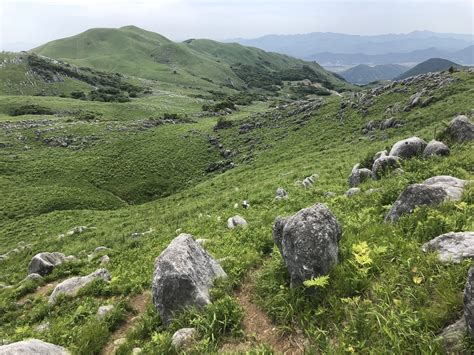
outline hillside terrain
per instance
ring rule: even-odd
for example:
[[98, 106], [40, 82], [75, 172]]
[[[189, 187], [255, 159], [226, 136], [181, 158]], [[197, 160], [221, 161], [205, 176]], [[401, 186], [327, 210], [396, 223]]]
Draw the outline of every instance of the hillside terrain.
[[415, 66], [409, 70], [396, 77], [396, 81], [397, 80], [405, 79], [409, 77], [432, 72], [437, 72], [447, 70], [451, 68], [459, 68], [459, 65], [455, 63], [448, 60], [437, 58], [432, 58], [419, 64]]
[[[363, 90], [311, 63], [238, 45], [195, 39], [176, 44], [159, 35], [130, 26], [119, 29], [93, 29], [71, 38], [50, 42], [29, 53], [2, 53], [0, 71], [0, 295], [0, 347], [32, 338], [60, 346], [74, 354], [273, 353], [397, 353], [416, 354], [473, 353], [474, 343], [465, 330], [463, 293], [472, 260], [466, 257], [452, 263], [441, 262], [437, 254], [421, 246], [444, 233], [474, 231], [474, 186], [466, 182], [448, 191], [457, 197], [415, 207], [400, 216], [393, 217], [405, 189], [433, 177], [449, 175], [466, 181], [474, 180], [473, 122], [474, 72], [465, 68], [420, 75]], [[290, 226], [287, 218], [310, 206], [332, 212], [323, 219], [330, 221], [337, 237], [332, 267], [323, 275], [305, 280], [300, 286], [288, 267], [279, 236], [301, 225]], [[182, 301], [182, 292], [192, 288], [195, 279], [209, 272], [228, 277], [215, 280], [209, 293], [201, 283], [195, 305], [171, 315], [155, 304], [169, 292], [168, 303]], [[424, 145], [435, 138], [442, 141], [442, 154], [430, 156], [419, 152], [397, 159], [391, 154], [399, 141], [409, 138]], [[161, 297], [158, 263], [173, 274], [175, 265], [188, 266], [197, 259], [201, 268], [187, 267], [185, 277], [175, 274], [175, 282]], [[461, 115], [460, 121], [471, 128], [452, 133], [448, 122]], [[392, 161], [394, 171], [376, 172], [378, 159]], [[446, 327], [461, 322], [461, 330], [448, 339]], [[187, 342], [176, 345], [178, 329]], [[47, 252], [48, 264], [37, 261]]]
[[390, 64], [384, 65], [370, 66], [362, 64], [353, 67], [338, 74], [349, 82], [356, 84], [367, 84], [375, 81], [384, 80], [391, 80], [405, 72], [407, 69], [406, 67], [399, 65]]

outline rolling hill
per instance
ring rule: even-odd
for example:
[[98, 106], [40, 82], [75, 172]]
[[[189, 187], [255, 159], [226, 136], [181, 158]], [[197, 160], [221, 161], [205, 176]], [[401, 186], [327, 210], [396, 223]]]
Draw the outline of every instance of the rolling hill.
[[459, 67], [459, 65], [455, 63], [448, 60], [437, 58], [433, 58], [423, 62], [419, 64], [407, 71], [395, 78], [397, 80], [399, 80], [414, 76], [431, 72], [437, 72], [447, 70], [452, 67]]
[[404, 66], [392, 64], [372, 66], [361, 64], [340, 73], [338, 74], [349, 82], [356, 84], [367, 84], [375, 81], [382, 80], [390, 80], [400, 75], [408, 69]]
[[[265, 76], [292, 68], [310, 67], [322, 81], [334, 88], [346, 86], [344, 82], [314, 63], [306, 62], [280, 54], [268, 53], [260, 49], [247, 47], [237, 44], [229, 44], [206, 40], [190, 40], [180, 43], [173, 42], [158, 34], [144, 30], [134, 26], [128, 26], [117, 29], [91, 29], [75, 36], [50, 42], [31, 51], [44, 56], [63, 60], [81, 66], [86, 66], [113, 72], [180, 85], [208, 87], [217, 87], [224, 86], [236, 89], [248, 87], [246, 75], [250, 72]], [[242, 69], [242, 65], [251, 67]]]

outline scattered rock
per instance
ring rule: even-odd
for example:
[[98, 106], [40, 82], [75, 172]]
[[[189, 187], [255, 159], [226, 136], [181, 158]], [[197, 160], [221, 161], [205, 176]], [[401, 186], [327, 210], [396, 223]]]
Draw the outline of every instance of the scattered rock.
[[288, 194], [287, 191], [280, 187], [276, 190], [276, 195], [275, 199], [279, 200], [283, 199], [287, 199], [288, 198]]
[[374, 179], [378, 179], [382, 177], [385, 173], [392, 171], [400, 167], [400, 158], [395, 156], [387, 156], [383, 155], [374, 161], [372, 168], [372, 175]]
[[66, 236], [71, 236], [80, 234], [84, 232], [89, 229], [88, 227], [84, 226], [77, 226], [66, 232]]
[[425, 252], [434, 251], [439, 251], [438, 257], [441, 262], [450, 262], [459, 263], [465, 258], [474, 258], [474, 232], [451, 232], [439, 236], [424, 244], [421, 249]]
[[361, 190], [360, 188], [353, 187], [346, 191], [345, 195], [350, 197], [351, 196], [358, 194], [362, 191]]
[[112, 305], [105, 305], [99, 307], [97, 313], [97, 318], [101, 320], [105, 318], [114, 308], [114, 306]]
[[212, 286], [215, 279], [221, 277], [226, 277], [227, 275], [221, 267], [199, 244], [194, 241], [193, 236], [186, 234], [181, 234], [173, 240], [170, 244], [160, 255], [156, 260], [155, 264], [152, 287], [153, 302], [160, 314], [162, 320], [165, 324], [170, 322], [174, 313], [181, 310], [186, 307], [202, 307], [210, 303], [209, 291]]
[[372, 178], [372, 171], [366, 168], [360, 168], [360, 164], [356, 164], [352, 169], [351, 173], [349, 177], [348, 182], [349, 186], [353, 188], [358, 186], [362, 182]]
[[463, 339], [466, 333], [466, 323], [464, 317], [463, 317], [453, 324], [450, 325], [445, 328], [440, 335], [442, 339], [443, 344], [446, 354], [462, 354], [462, 350], [463, 346], [462, 345]]
[[66, 349], [60, 346], [49, 343], [36, 339], [29, 339], [1, 346], [0, 347], [0, 354], [5, 355], [29, 354], [33, 355], [37, 354], [52, 355], [62, 355], [71, 354]]
[[325, 191], [324, 196], [328, 198], [335, 197], [336, 195], [336, 193], [329, 191], [327, 192], [326, 193]]
[[97, 279], [102, 279], [105, 281], [110, 281], [111, 277], [107, 270], [102, 268], [86, 276], [79, 276], [73, 277], [62, 282], [55, 287], [51, 295], [50, 295], [48, 303], [51, 305], [55, 304], [58, 296], [63, 294], [70, 296], [75, 296], [79, 290], [88, 284]]
[[181, 350], [189, 348], [194, 342], [197, 336], [197, 330], [194, 328], [182, 328], [175, 332], [172, 337], [172, 346], [177, 350]]
[[142, 354], [140, 353], [142, 353], [142, 349], [138, 347], [136, 347], [132, 349], [132, 355]]
[[50, 253], [48, 252], [42, 252], [44, 253], [39, 253], [34, 256], [31, 260], [28, 266], [28, 274], [32, 274], [35, 273], [43, 276], [47, 275], [52, 272], [55, 267], [63, 263], [66, 258], [64, 254], [57, 252]]
[[302, 182], [303, 187], [305, 188], [309, 188], [313, 185], [317, 178], [317, 175], [312, 175], [310, 176], [305, 178]]
[[134, 239], [138, 238], [142, 237], [142, 236], [150, 234], [154, 232], [154, 229], [150, 228], [148, 231], [140, 232], [135, 232], [131, 234], [131, 238], [136, 238]]
[[452, 140], [458, 142], [465, 142], [474, 140], [474, 125], [469, 119], [469, 118], [463, 115], [459, 115], [451, 121], [446, 129], [443, 134], [450, 138]]
[[100, 246], [94, 249], [94, 253], [99, 253], [103, 251], [110, 250], [110, 248], [104, 246]]
[[474, 266], [470, 268], [464, 291], [464, 317], [466, 324], [468, 332], [471, 336], [474, 336]]
[[248, 224], [246, 220], [240, 216], [239, 215], [235, 215], [237, 216], [230, 217], [227, 222], [227, 226], [229, 229], [233, 229], [240, 226], [241, 227], [246, 227]]
[[34, 273], [30, 273], [32, 274], [28, 274], [23, 281], [38, 281], [43, 280], [43, 278], [40, 274]]
[[450, 154], [450, 150], [448, 146], [441, 142], [440, 141], [432, 140], [427, 145], [423, 152], [423, 157], [428, 157], [437, 155], [442, 156], [446, 156]]
[[101, 265], [102, 264], [108, 264], [110, 260], [110, 259], [108, 255], [104, 255], [99, 259]]
[[417, 206], [429, 205], [430, 206], [437, 205], [443, 202], [451, 200], [458, 200], [462, 197], [465, 181], [449, 176], [437, 176], [426, 180], [421, 184], [413, 184], [408, 186], [400, 195], [393, 205], [391, 209], [387, 214], [385, 218], [385, 222], [394, 222], [400, 218], [404, 213], [412, 213]]
[[388, 151], [386, 150], [382, 150], [384, 151], [380, 151], [375, 154], [373, 159], [374, 161], [384, 156], [387, 156], [388, 155]]
[[45, 322], [40, 324], [35, 327], [35, 331], [41, 333], [48, 331], [50, 328], [50, 324], [49, 322]]
[[418, 137], [412, 137], [407, 139], [399, 141], [393, 146], [390, 152], [389, 156], [396, 156], [405, 159], [410, 158], [416, 156], [421, 156], [427, 144], [425, 141]]
[[330, 270], [338, 261], [338, 243], [342, 234], [342, 229], [335, 217], [327, 207], [323, 204], [317, 204], [309, 208], [303, 209], [292, 216], [284, 218], [278, 217], [273, 227], [273, 238], [281, 254], [290, 275], [290, 284], [292, 288], [301, 284], [306, 280], [311, 279], [318, 276], [327, 274]]

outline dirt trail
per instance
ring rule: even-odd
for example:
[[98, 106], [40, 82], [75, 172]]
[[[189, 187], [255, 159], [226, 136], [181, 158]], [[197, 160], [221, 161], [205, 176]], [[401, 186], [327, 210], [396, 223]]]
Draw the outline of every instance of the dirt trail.
[[264, 344], [272, 348], [275, 354], [303, 354], [304, 352], [306, 341], [302, 335], [297, 333], [290, 335], [281, 335], [266, 313], [262, 311], [259, 307], [252, 302], [252, 297], [255, 279], [247, 278], [235, 295], [238, 302], [244, 311], [243, 328], [246, 337], [245, 341], [237, 343], [230, 342], [223, 345], [219, 352], [222, 353], [244, 353], [260, 345]]
[[102, 350], [100, 354], [105, 355], [114, 354], [117, 349], [121, 343], [121, 339], [125, 338], [127, 334], [133, 326], [139, 315], [144, 312], [151, 298], [150, 294], [147, 292], [134, 296], [130, 301], [130, 306], [136, 314], [129, 314], [123, 323], [110, 337], [107, 343]]
[[27, 294], [17, 301], [18, 306], [19, 305], [23, 305], [30, 300], [39, 296], [43, 296], [47, 297], [53, 290], [61, 281], [62, 280], [57, 280], [44, 285], [40, 286], [32, 293]]

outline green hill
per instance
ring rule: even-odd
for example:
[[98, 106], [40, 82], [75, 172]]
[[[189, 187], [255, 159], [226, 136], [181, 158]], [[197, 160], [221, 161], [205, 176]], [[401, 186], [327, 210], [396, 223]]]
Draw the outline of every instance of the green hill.
[[349, 82], [362, 85], [381, 80], [390, 80], [398, 76], [406, 71], [406, 67], [400, 65], [392, 64], [371, 66], [363, 64], [361, 64], [354, 67], [344, 71], [338, 74]]
[[342, 88], [346, 85], [338, 78], [327, 72], [315, 63], [306, 62], [275, 53], [267, 53], [259, 49], [242, 46], [238, 44], [229, 44], [206, 40], [189, 40], [182, 43], [175, 43], [157, 34], [132, 26], [128, 26], [117, 29], [92, 29], [75, 36], [50, 42], [31, 51], [49, 57], [59, 59], [82, 66], [88, 66], [99, 69], [149, 79], [153, 79], [175, 84], [209, 87], [227, 86], [233, 88], [243, 88], [246, 84], [246, 78], [231, 67], [240, 64], [252, 66], [253, 71], [275, 73], [288, 68], [301, 68], [304, 64], [316, 72], [319, 78], [332, 88]]
[[395, 78], [395, 80], [401, 80], [409, 77], [432, 72], [437, 72], [447, 70], [452, 67], [456, 68], [461, 66], [451, 61], [445, 59], [437, 58], [432, 58], [420, 63], [402, 74]]

